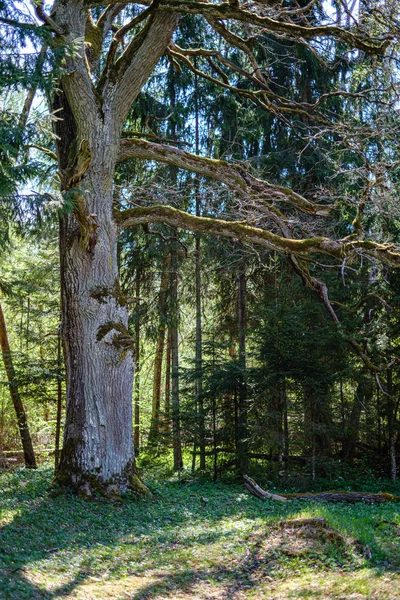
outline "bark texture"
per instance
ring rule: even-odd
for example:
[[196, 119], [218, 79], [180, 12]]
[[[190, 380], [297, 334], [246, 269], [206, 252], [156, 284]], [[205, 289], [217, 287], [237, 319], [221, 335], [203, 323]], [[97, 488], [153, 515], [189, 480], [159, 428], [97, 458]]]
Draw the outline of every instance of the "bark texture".
[[[52, 15], [47, 21], [55, 33], [55, 42], [73, 46], [74, 51], [65, 56], [65, 71], [52, 103], [52, 109], [57, 111], [57, 120], [54, 124], [57, 141], [57, 154], [64, 201], [72, 209], [60, 223], [61, 284], [62, 294], [62, 334], [67, 377], [67, 398], [64, 443], [56, 473], [56, 483], [69, 487], [88, 498], [95, 492], [107, 495], [118, 495], [129, 487], [140, 488], [135, 468], [132, 423], [132, 392], [134, 368], [133, 348], [135, 344], [128, 331], [128, 314], [125, 301], [120, 291], [117, 252], [119, 228], [113, 217], [113, 180], [119, 151], [121, 128], [131, 106], [168, 44], [178, 21], [178, 16], [165, 13], [152, 14], [138, 35], [134, 36], [119, 56], [110, 50], [98, 86], [92, 77], [91, 68], [98, 58], [102, 42], [112, 26], [108, 16], [118, 14], [123, 5], [103, 13], [96, 26], [88, 16], [86, 4], [81, 0], [57, 0]], [[87, 55], [88, 43], [91, 48], [92, 61]]]
[[108, 167], [109, 157], [104, 154], [96, 160], [87, 175], [85, 183], [85, 201], [96, 224], [87, 246], [82, 243], [84, 235], [79, 220], [81, 215], [70, 215], [63, 224], [61, 241], [63, 337], [67, 374], [67, 402], [64, 444], [56, 480], [78, 490], [82, 495], [89, 496], [96, 490], [108, 494], [119, 493], [127, 488], [134, 458], [132, 432], [132, 407], [131, 403], [134, 365], [132, 350], [132, 340], [128, 332], [128, 313], [119, 289], [117, 254], [118, 231], [111, 215], [112, 199], [112, 175]]

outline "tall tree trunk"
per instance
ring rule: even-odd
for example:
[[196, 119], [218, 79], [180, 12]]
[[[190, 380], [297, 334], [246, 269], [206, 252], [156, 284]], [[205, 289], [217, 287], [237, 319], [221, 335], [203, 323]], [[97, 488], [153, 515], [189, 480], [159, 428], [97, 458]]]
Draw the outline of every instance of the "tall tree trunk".
[[168, 281], [167, 261], [164, 261], [162, 268], [160, 286], [158, 314], [159, 312], [159, 322], [157, 342], [154, 366], [153, 391], [152, 404], [152, 411], [149, 438], [149, 445], [154, 445], [159, 437], [160, 429], [160, 412], [161, 390], [162, 368], [164, 353], [166, 322], [166, 308]]
[[[200, 470], [205, 470], [206, 466], [205, 445], [205, 420], [204, 409], [203, 388], [202, 327], [201, 280], [201, 239], [199, 234], [196, 234], [195, 243], [195, 276], [196, 298], [196, 337], [195, 362], [196, 376], [195, 383], [196, 405], [198, 413], [198, 442], [200, 454]], [[198, 76], [195, 72], [195, 93], [194, 97], [195, 103], [195, 144], [196, 154], [198, 155], [200, 151], [199, 126], [199, 106], [198, 83]], [[196, 203], [196, 216], [201, 216], [200, 178], [197, 175], [195, 181]], [[197, 58], [195, 57], [195, 67], [197, 64]], [[194, 461], [196, 455], [194, 453]]]
[[[196, 373], [195, 386], [196, 402], [198, 414], [198, 440], [200, 455], [200, 470], [205, 470], [206, 466], [205, 445], [205, 419], [204, 410], [203, 387], [203, 377], [202, 372], [203, 368], [202, 347], [202, 317], [201, 294], [201, 259], [200, 238], [197, 234], [196, 239], [196, 264], [195, 268], [196, 290], [196, 338], [195, 365]], [[196, 213], [199, 217], [200, 213], [199, 200], [196, 197]]]
[[[137, 456], [140, 450], [140, 321], [137, 317], [135, 324], [135, 362], [136, 370], [135, 368], [134, 402], [134, 447]], [[139, 303], [141, 279], [141, 272], [138, 268], [136, 272], [135, 291], [138, 304]]]
[[[63, 72], [51, 101], [51, 109], [58, 112], [54, 124], [61, 190], [66, 208], [60, 227], [60, 253], [62, 309], [62, 332], [67, 379], [66, 419], [63, 447], [56, 475], [57, 482], [86, 497], [95, 492], [115, 496], [131, 487], [143, 493], [143, 487], [135, 473], [132, 418], [132, 392], [134, 369], [133, 351], [134, 341], [129, 334], [126, 302], [120, 291], [117, 252], [120, 227], [116, 218], [113, 187], [115, 171], [120, 149], [120, 138], [124, 122], [134, 102], [168, 45], [179, 20], [179, 15], [153, 13], [141, 33], [128, 43], [118, 60], [110, 53], [99, 82], [94, 82], [85, 38], [88, 22], [88, 13], [82, 0], [57, 0], [52, 16], [55, 30], [62, 33], [63, 45], [74, 44], [74, 52], [66, 52]], [[102, 34], [100, 29], [99, 50], [101, 54]]]
[[166, 361], [165, 368], [165, 398], [164, 411], [165, 415], [164, 420], [164, 429], [166, 434], [169, 435], [170, 431], [171, 417], [171, 370], [172, 338], [172, 331], [171, 327], [168, 328], [167, 343]]
[[246, 373], [246, 276], [244, 263], [241, 263], [238, 278], [238, 328], [239, 350], [239, 365], [240, 371], [238, 401], [238, 456], [239, 468], [241, 472], [246, 472], [248, 464], [248, 443], [247, 439], [248, 435], [247, 426], [247, 396]]
[[181, 440], [180, 417], [179, 380], [179, 358], [178, 335], [179, 308], [178, 301], [178, 256], [176, 243], [171, 246], [171, 311], [172, 315], [171, 334], [171, 362], [172, 366], [171, 383], [172, 415], [173, 443], [174, 471], [181, 469], [183, 465], [182, 458]]
[[16, 414], [21, 441], [23, 449], [25, 466], [28, 468], [36, 468], [36, 462], [25, 410], [20, 396], [14, 367], [10, 349], [4, 314], [0, 303], [0, 343], [4, 365], [9, 385], [10, 393]]
[[61, 333], [59, 329], [58, 333], [57, 344], [57, 366], [58, 370], [57, 389], [57, 407], [56, 422], [55, 445], [55, 469], [57, 469], [59, 463], [60, 447], [61, 424], [62, 404], [62, 381], [61, 377], [62, 373], [62, 346]]
[[[57, 147], [65, 197], [73, 203], [74, 211], [62, 219], [60, 225], [60, 245], [62, 312], [62, 332], [67, 379], [66, 425], [64, 431], [64, 443], [55, 479], [61, 485], [70, 487], [83, 496], [89, 497], [96, 491], [109, 496], [127, 490], [133, 473], [134, 455], [132, 428], [133, 341], [128, 332], [128, 313], [124, 299], [120, 291], [117, 252], [119, 229], [113, 218], [113, 179], [118, 149], [109, 120], [102, 121], [88, 111], [87, 120], [90, 125], [85, 132], [85, 123], [81, 123], [81, 144], [77, 144], [77, 127], [64, 94], [60, 92], [56, 97], [54, 108], [59, 108], [63, 120], [56, 123]], [[75, 158], [71, 168], [71, 153], [74, 148]]]
[[388, 437], [389, 453], [390, 477], [392, 481], [396, 481], [397, 477], [397, 461], [396, 452], [397, 430], [396, 424], [397, 418], [397, 408], [395, 400], [393, 396], [393, 370], [391, 366], [387, 370], [387, 395], [388, 417]]
[[[181, 436], [179, 382], [179, 352], [178, 335], [179, 313], [178, 290], [178, 240], [179, 232], [175, 230], [176, 241], [172, 243], [170, 251], [170, 292], [171, 314], [171, 395], [173, 451], [174, 471], [180, 470], [183, 465], [182, 457]], [[175, 73], [173, 65], [171, 63], [169, 78], [169, 98], [171, 107], [174, 108], [176, 104]], [[178, 170], [173, 165], [170, 169], [170, 174], [171, 182], [176, 186], [178, 178]], [[172, 118], [170, 126], [170, 135], [174, 140], [177, 132], [176, 120]]]

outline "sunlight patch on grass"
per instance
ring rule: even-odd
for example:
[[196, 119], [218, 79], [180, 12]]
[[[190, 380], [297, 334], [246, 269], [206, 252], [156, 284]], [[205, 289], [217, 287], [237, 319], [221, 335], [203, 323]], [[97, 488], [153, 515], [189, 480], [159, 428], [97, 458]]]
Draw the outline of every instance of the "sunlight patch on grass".
[[372, 569], [364, 569], [357, 573], [345, 573], [341, 572], [318, 574], [309, 574], [299, 577], [294, 576], [267, 589], [258, 590], [258, 595], [262, 590], [263, 596], [249, 595], [248, 598], [254, 600], [262, 597], [275, 600], [309, 599], [334, 600], [400, 600], [400, 576], [392, 574], [384, 577], [378, 575]]

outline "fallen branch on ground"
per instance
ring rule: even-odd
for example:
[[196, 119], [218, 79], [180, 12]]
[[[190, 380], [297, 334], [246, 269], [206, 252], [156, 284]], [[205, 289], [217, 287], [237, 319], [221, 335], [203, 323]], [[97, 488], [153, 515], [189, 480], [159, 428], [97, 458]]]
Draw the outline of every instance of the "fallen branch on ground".
[[281, 495], [272, 494], [262, 489], [253, 479], [244, 474], [244, 484], [250, 493], [260, 499], [267, 499], [285, 502], [292, 500], [311, 500], [323, 502], [345, 502], [350, 503], [363, 502], [368, 504], [381, 503], [395, 501], [400, 502], [400, 497], [385, 493], [377, 493], [379, 494], [361, 492], [331, 491], [312, 493], [284, 494]]

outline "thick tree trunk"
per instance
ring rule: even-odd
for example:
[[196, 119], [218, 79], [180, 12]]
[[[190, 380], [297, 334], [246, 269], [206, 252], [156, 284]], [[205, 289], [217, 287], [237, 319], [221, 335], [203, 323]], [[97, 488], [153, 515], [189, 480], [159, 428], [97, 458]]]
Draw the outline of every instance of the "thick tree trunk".
[[[140, 450], [140, 322], [138, 317], [135, 324], [135, 355], [136, 369], [135, 374], [134, 407], [134, 447], [137, 456]], [[135, 288], [137, 301], [139, 302], [140, 295], [141, 273], [140, 269], [137, 269], [136, 276]]]
[[96, 491], [106, 495], [120, 494], [131, 485], [142, 493], [143, 487], [135, 473], [132, 423], [133, 341], [128, 332], [128, 314], [124, 300], [120, 292], [117, 253], [119, 227], [116, 223], [113, 202], [113, 181], [120, 148], [121, 131], [129, 110], [166, 49], [179, 20], [179, 15], [155, 13], [150, 16], [140, 34], [128, 41], [121, 56], [116, 57], [111, 48], [108, 57], [104, 39], [111, 28], [99, 29], [98, 52], [104, 56], [104, 68], [98, 83], [92, 75], [85, 36], [88, 22], [88, 10], [83, 0], [56, 0], [50, 27], [56, 32], [55, 41], [75, 50], [65, 53], [62, 74], [50, 106], [57, 116], [54, 125], [62, 193], [66, 210], [60, 226], [61, 286], [62, 296], [62, 331], [67, 379], [66, 423], [63, 448], [56, 476], [56, 482], [88, 497]]
[[[87, 498], [94, 492], [112, 495], [125, 491], [129, 485], [134, 462], [132, 427], [132, 389], [134, 368], [132, 340], [128, 332], [128, 312], [120, 290], [117, 255], [119, 229], [113, 218], [113, 177], [118, 147], [116, 136], [106, 119], [104, 123], [88, 112], [89, 129], [80, 136], [88, 139], [77, 148], [76, 124], [64, 95], [60, 93], [56, 100], [62, 110], [63, 121], [57, 122], [59, 161], [63, 179], [64, 196], [72, 203], [74, 210], [60, 221], [61, 288], [62, 298], [62, 331], [67, 379], [66, 421], [63, 446], [55, 480], [61, 485], [70, 487]], [[75, 160], [71, 169], [71, 149], [75, 147]], [[86, 165], [83, 144], [89, 147]]]
[[[57, 482], [71, 486], [85, 496], [90, 496], [94, 490], [107, 494], [119, 493], [128, 487], [134, 457], [132, 433], [132, 389], [134, 365], [127, 326], [128, 314], [120, 295], [117, 266], [117, 230], [109, 215], [101, 220], [93, 253], [80, 246], [73, 217], [67, 217], [62, 234], [62, 303], [64, 348], [67, 373], [67, 396], [66, 423], [63, 448], [57, 474]], [[99, 191], [97, 197], [101, 198], [101, 187], [92, 186]]]
[[4, 365], [9, 385], [10, 393], [16, 414], [21, 441], [23, 449], [25, 466], [28, 468], [36, 468], [36, 462], [25, 410], [20, 396], [9, 343], [5, 320], [1, 304], [0, 305], [0, 343]]

